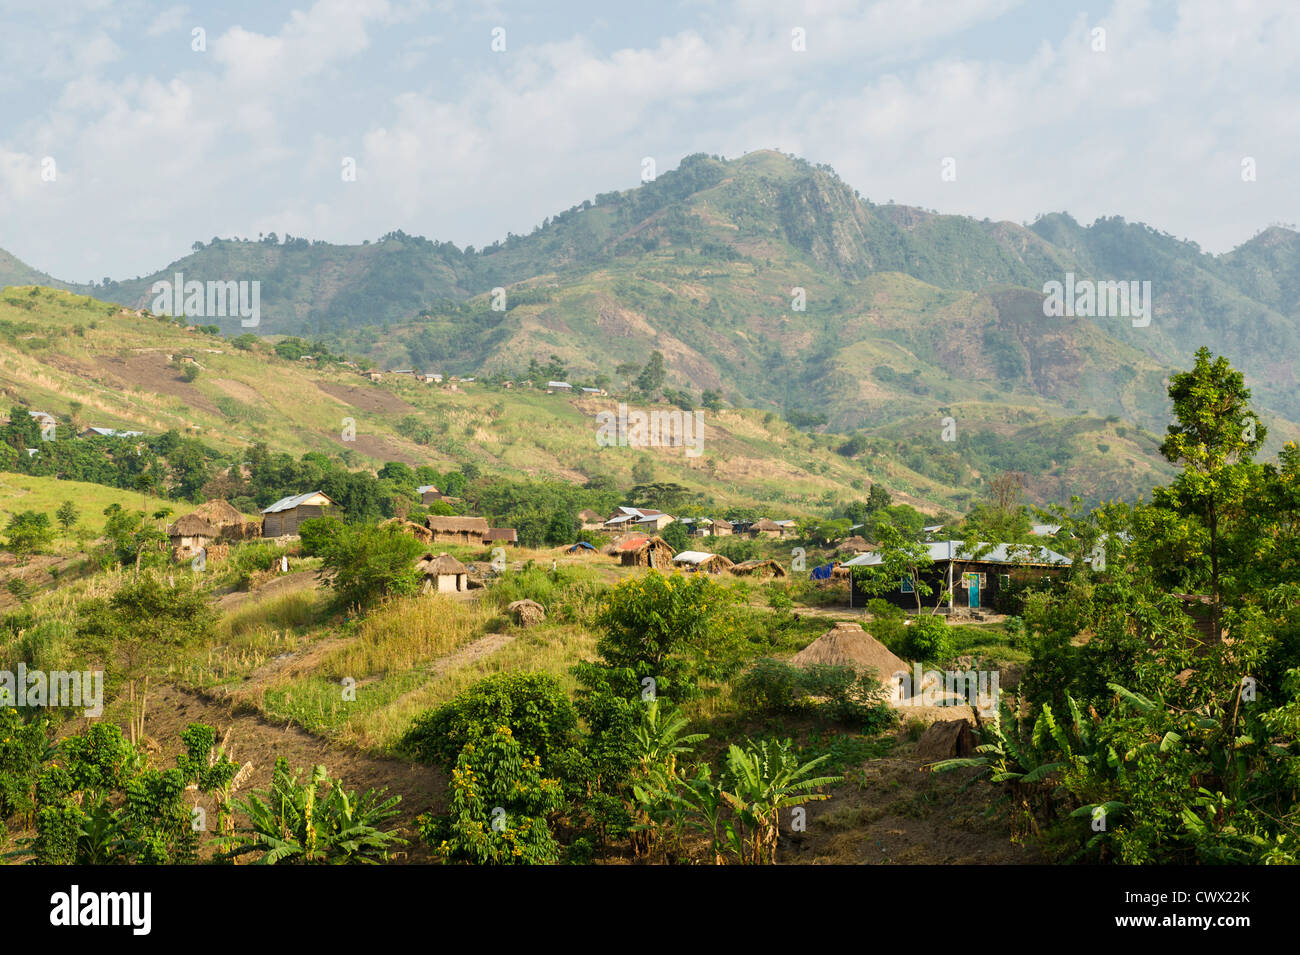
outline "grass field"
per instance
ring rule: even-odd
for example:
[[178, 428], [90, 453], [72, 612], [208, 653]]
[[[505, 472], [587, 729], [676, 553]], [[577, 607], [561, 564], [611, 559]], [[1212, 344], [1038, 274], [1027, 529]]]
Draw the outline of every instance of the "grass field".
[[[176, 516], [191, 509], [186, 504], [96, 484], [0, 472], [0, 522], [7, 522], [14, 513], [30, 510], [48, 514], [53, 522], [55, 512], [64, 501], [72, 501], [79, 511], [79, 526], [97, 537], [105, 525], [104, 509], [116, 502], [128, 510], [143, 510], [147, 515], [168, 507]], [[56, 548], [63, 539], [62, 529], [56, 525]]]

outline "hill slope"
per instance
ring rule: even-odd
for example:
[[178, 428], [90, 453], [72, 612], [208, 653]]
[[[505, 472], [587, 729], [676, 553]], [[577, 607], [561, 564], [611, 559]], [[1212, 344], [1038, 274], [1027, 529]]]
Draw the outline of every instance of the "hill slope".
[[[932, 509], [961, 507], [975, 496], [988, 471], [1018, 461], [1052, 479], [1033, 483], [1037, 500], [1053, 495], [1071, 474], [1088, 474], [1078, 489], [1091, 500], [1103, 493], [1133, 495], [1149, 488], [1163, 467], [1152, 455], [1153, 439], [1137, 429], [1095, 419], [1091, 427], [1048, 413], [1038, 399], [993, 394], [991, 401], [974, 397], [953, 411], [961, 417], [956, 442], [944, 442], [938, 420], [927, 413], [866, 432], [866, 444], [846, 448], [843, 436], [805, 433], [760, 410], [733, 409], [705, 412], [702, 454], [690, 457], [681, 447], [636, 448], [602, 447], [597, 443], [598, 413], [617, 410], [618, 397], [582, 397], [474, 383], [452, 390], [392, 374], [376, 385], [343, 365], [285, 360], [263, 343], [237, 348], [229, 340], [68, 292], [15, 286], [0, 293], [0, 400], [61, 416], [70, 430], [93, 426], [193, 434], [213, 448], [231, 452], [259, 442], [297, 455], [316, 450], [360, 467], [395, 460], [447, 469], [472, 462], [486, 472], [518, 477], [556, 477], [579, 482], [605, 475], [625, 488], [645, 480], [676, 481], [721, 503], [770, 503], [797, 514], [817, 514], [836, 502], [858, 499], [878, 480], [901, 498]], [[1110, 479], [1088, 486], [1107, 469], [1092, 466], [1097, 428], [1108, 433], [1118, 466]], [[200, 365], [195, 380], [188, 382], [179, 361], [184, 355]]]

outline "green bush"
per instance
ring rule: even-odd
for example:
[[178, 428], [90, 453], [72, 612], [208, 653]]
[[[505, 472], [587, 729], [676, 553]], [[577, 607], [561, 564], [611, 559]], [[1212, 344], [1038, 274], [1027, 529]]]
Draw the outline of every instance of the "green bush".
[[0, 840], [4, 834], [4, 820], [15, 813], [25, 813], [34, 809], [34, 789], [41, 762], [47, 746], [47, 723], [43, 720], [24, 721], [15, 707], [0, 708]]
[[416, 559], [424, 551], [421, 543], [394, 526], [344, 525], [332, 544], [323, 553], [323, 568], [330, 578], [337, 606], [344, 609], [368, 606], [382, 598], [416, 593], [419, 585], [415, 564]]
[[546, 816], [565, 805], [559, 781], [544, 777], [538, 756], [528, 756], [508, 726], [498, 726], [462, 749], [451, 775], [449, 807], [446, 816], [422, 815], [417, 821], [421, 836], [446, 863], [478, 864], [553, 864], [559, 861], [561, 849], [550, 830]]
[[299, 526], [299, 534], [302, 554], [306, 556], [324, 556], [330, 547], [344, 532], [344, 523], [336, 517], [326, 516], [304, 520]]
[[906, 629], [903, 656], [911, 660], [936, 662], [945, 660], [954, 655], [954, 642], [949, 626], [944, 618], [936, 615], [923, 614], [914, 618]]
[[560, 683], [553, 675], [541, 673], [500, 673], [478, 682], [449, 702], [416, 718], [399, 744], [402, 749], [419, 760], [452, 768], [466, 745], [479, 741], [495, 732], [497, 727], [509, 726], [523, 755], [540, 757], [544, 770], [553, 771], [562, 753], [572, 745], [577, 727], [575, 711]]
[[894, 724], [895, 716], [886, 704], [887, 692], [876, 674], [856, 670], [852, 667], [818, 664], [802, 668], [769, 658], [759, 660], [735, 682], [733, 693], [738, 702], [759, 712], [772, 715], [805, 713], [820, 715], [837, 722], [859, 726], [865, 733], [877, 733]]
[[905, 656], [905, 647], [908, 629], [906, 625], [907, 615], [902, 609], [881, 598], [873, 598], [867, 602], [867, 609], [872, 618], [868, 628], [871, 634], [893, 652]]

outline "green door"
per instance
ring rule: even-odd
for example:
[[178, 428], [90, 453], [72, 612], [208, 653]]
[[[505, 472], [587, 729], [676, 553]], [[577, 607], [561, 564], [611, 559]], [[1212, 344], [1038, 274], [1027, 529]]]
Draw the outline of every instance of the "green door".
[[968, 594], [968, 606], [972, 609], [976, 609], [980, 607], [980, 578], [978, 573], [964, 573]]

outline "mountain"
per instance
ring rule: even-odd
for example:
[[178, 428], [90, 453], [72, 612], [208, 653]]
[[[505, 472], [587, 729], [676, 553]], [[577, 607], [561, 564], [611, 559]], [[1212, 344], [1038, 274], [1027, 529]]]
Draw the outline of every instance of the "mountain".
[[[732, 406], [772, 410], [846, 434], [907, 440], [937, 463], [969, 434], [972, 442], [951, 482], [976, 487], [985, 471], [1015, 462], [1017, 444], [1049, 449], [1074, 422], [1116, 419], [1139, 432], [1162, 432], [1169, 412], [1163, 380], [1204, 344], [1244, 371], [1276, 441], [1300, 435], [1300, 389], [1295, 388], [1294, 354], [1300, 353], [1300, 235], [1276, 226], [1221, 257], [1204, 254], [1195, 244], [1115, 217], [1084, 227], [1065, 214], [1046, 215], [1027, 227], [866, 200], [830, 170], [777, 152], [758, 151], [731, 160], [699, 155], [637, 189], [602, 194], [547, 219], [528, 236], [513, 235], [480, 251], [395, 232], [361, 246], [339, 246], [286, 236], [253, 241], [215, 239], [152, 276], [90, 288], [54, 282], [10, 258], [0, 259], [0, 279], [15, 284], [52, 285], [137, 308], [153, 305], [152, 284], [181, 272], [187, 279], [260, 281], [261, 319], [257, 329], [241, 329], [238, 319], [191, 318], [230, 334], [301, 335], [389, 367], [414, 367], [453, 373], [523, 375], [530, 359], [557, 357], [575, 380], [613, 379], [620, 364], [643, 365], [653, 349], [664, 353], [668, 387], [691, 394], [716, 391]], [[1149, 280], [1153, 307], [1149, 324], [1122, 318], [1048, 318], [1043, 309], [1044, 286], [1070, 275], [1079, 280]], [[1066, 481], [1108, 473], [1097, 459], [1083, 473], [1070, 470], [1097, 451], [1077, 449], [1067, 460], [1049, 460], [1042, 494]], [[944, 443], [942, 420], [954, 420], [959, 441]]]

